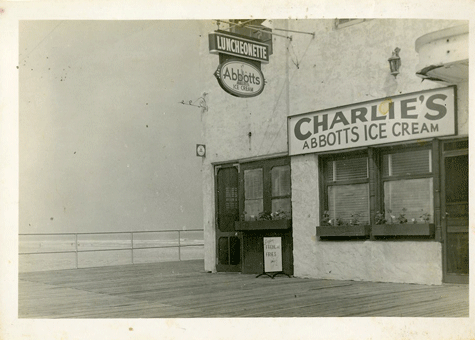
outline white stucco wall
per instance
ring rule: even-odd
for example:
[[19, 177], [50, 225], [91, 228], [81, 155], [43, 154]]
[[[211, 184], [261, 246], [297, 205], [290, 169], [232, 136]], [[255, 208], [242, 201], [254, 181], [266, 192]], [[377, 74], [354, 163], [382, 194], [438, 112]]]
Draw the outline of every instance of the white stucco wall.
[[[287, 78], [287, 62], [285, 48], [282, 39], [277, 44], [274, 37], [274, 53], [270, 56], [271, 62], [261, 66], [267, 83], [262, 94], [257, 97], [249, 98], [239, 98], [232, 96], [221, 89], [213, 74], [219, 64], [219, 57], [208, 53], [208, 36], [204, 34], [201, 46], [202, 57], [201, 66], [203, 74], [203, 86], [207, 95], [208, 111], [202, 114], [203, 141], [207, 148], [207, 154], [202, 166], [205, 252], [205, 270], [214, 272], [216, 264], [215, 206], [214, 187], [214, 164], [229, 161], [283, 153], [287, 153], [287, 118], [289, 110], [289, 94]], [[210, 23], [207, 28], [209, 32], [213, 32], [218, 27]]]
[[292, 194], [294, 253], [294, 276], [326, 279], [355, 280], [391, 282], [404, 282], [428, 284], [442, 284], [442, 249], [440, 243], [432, 241], [321, 241], [316, 237], [316, 227], [319, 223], [318, 170], [318, 157], [314, 155], [292, 156]]
[[[454, 21], [426, 20], [386, 20], [370, 20], [347, 28], [335, 29], [332, 20], [273, 20], [274, 27], [309, 32], [315, 32], [315, 36], [292, 33], [292, 42], [280, 37], [274, 37], [274, 53], [270, 58], [270, 64], [261, 66], [267, 82], [264, 92], [257, 97], [247, 99], [232, 97], [221, 89], [212, 75], [219, 63], [217, 56], [208, 54], [207, 36], [202, 46], [205, 77], [204, 83], [209, 93], [209, 111], [203, 115], [204, 138], [207, 145], [207, 156], [203, 163], [203, 190], [205, 234], [205, 269], [215, 270], [214, 179], [213, 163], [270, 155], [287, 151], [287, 116], [445, 86], [427, 80], [422, 82], [415, 74], [418, 57], [414, 45], [417, 38], [427, 33], [460, 24]], [[292, 182], [292, 205], [294, 248], [294, 275], [302, 277], [436, 284], [442, 283], [442, 252], [440, 243], [433, 241], [375, 241], [325, 242], [317, 240], [315, 228], [319, 223], [318, 170], [318, 156], [313, 155], [293, 156], [291, 160]], [[468, 135], [468, 84], [458, 84], [458, 135]], [[388, 60], [396, 46], [400, 48], [401, 65], [400, 73], [396, 78], [390, 74]], [[217, 27], [210, 26], [210, 33]]]

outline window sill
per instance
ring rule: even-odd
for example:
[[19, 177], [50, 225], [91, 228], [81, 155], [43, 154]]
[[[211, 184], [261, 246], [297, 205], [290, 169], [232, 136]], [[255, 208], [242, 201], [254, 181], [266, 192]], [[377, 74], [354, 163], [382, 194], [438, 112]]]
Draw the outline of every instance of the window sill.
[[435, 233], [435, 224], [423, 223], [414, 224], [408, 223], [406, 224], [387, 224], [373, 225], [371, 235], [376, 237], [387, 236], [419, 236], [434, 237]]
[[405, 224], [385, 224], [377, 225], [339, 226], [316, 226], [316, 236], [326, 239], [341, 239], [362, 238], [366, 238], [370, 236], [376, 240], [384, 238], [424, 238], [433, 238], [435, 234], [435, 224], [423, 223], [414, 224], [409, 223]]
[[283, 230], [290, 229], [292, 224], [291, 219], [282, 219], [280, 220], [268, 220], [246, 221], [239, 221], [235, 222], [235, 231], [242, 231], [265, 230]]
[[366, 237], [370, 235], [371, 225], [359, 225], [357, 226], [316, 226], [316, 235], [320, 237]]

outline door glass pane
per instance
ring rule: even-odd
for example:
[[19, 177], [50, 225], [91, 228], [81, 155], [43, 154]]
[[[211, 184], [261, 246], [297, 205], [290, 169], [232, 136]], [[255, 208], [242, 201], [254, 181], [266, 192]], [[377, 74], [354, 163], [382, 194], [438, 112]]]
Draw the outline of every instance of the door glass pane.
[[445, 159], [446, 183], [446, 202], [450, 203], [461, 202], [468, 202], [469, 193], [468, 188], [468, 155], [461, 156], [453, 157], [448, 157]]
[[263, 172], [261, 167], [257, 169], [247, 170], [244, 171], [244, 189], [245, 197], [244, 208], [245, 220], [256, 220], [261, 212], [263, 212]]
[[469, 236], [468, 232], [469, 228], [469, 193], [468, 172], [469, 168], [468, 159], [468, 155], [445, 157], [445, 195], [446, 229], [446, 267], [447, 273], [468, 275], [469, 271]]
[[469, 246], [468, 233], [447, 233], [447, 273], [469, 274]]
[[[392, 219], [396, 224], [396, 219], [400, 214], [404, 214], [408, 224], [414, 221], [418, 223], [422, 223], [421, 216], [423, 214], [430, 214], [429, 219], [429, 223], [433, 223], [433, 178], [423, 178], [421, 179], [416, 179], [392, 181], [388, 181], [384, 182], [384, 200], [386, 211], [386, 218], [389, 223]], [[387, 211], [391, 209], [391, 214]]]
[[225, 168], [219, 169], [217, 176], [218, 206], [218, 227], [221, 232], [234, 231], [234, 222], [239, 220], [238, 182], [238, 173], [236, 168], [231, 167], [229, 168]]
[[240, 263], [241, 256], [240, 253], [240, 241], [239, 237], [238, 237], [233, 236], [229, 238], [230, 246], [230, 264], [232, 265], [236, 265]]
[[229, 256], [228, 241], [228, 237], [220, 237], [218, 241], [218, 263], [221, 264], [225, 265], [229, 264]]
[[352, 215], [358, 214], [359, 216], [358, 220], [362, 223], [367, 224], [369, 223], [369, 183], [364, 183], [362, 184], [331, 186], [328, 189], [328, 202], [330, 218], [333, 219], [338, 218], [346, 222], [350, 222]]
[[272, 197], [279, 196], [285, 196], [290, 195], [290, 165], [283, 166], [273, 167], [271, 171], [272, 191]]

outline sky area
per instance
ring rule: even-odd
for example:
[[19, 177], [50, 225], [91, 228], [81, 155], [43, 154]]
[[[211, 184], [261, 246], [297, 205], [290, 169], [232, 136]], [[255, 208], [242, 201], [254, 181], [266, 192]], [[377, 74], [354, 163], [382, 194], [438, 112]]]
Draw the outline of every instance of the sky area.
[[34, 20], [19, 22], [19, 92], [20, 168], [19, 233], [118, 231], [125, 231], [202, 228], [201, 158], [196, 156], [195, 145], [201, 142], [201, 112], [200, 108], [179, 104], [183, 100], [197, 100], [203, 91], [195, 74], [199, 67], [199, 35], [202, 34], [200, 21], [157, 20], [153, 21]]

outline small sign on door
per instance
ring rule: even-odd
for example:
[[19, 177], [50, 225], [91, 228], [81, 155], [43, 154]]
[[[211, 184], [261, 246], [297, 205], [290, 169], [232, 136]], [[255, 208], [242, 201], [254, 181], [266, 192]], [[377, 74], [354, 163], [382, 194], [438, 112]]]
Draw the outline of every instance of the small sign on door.
[[273, 272], [282, 272], [282, 246], [281, 237], [263, 237], [264, 245], [264, 272], [268, 273]]

